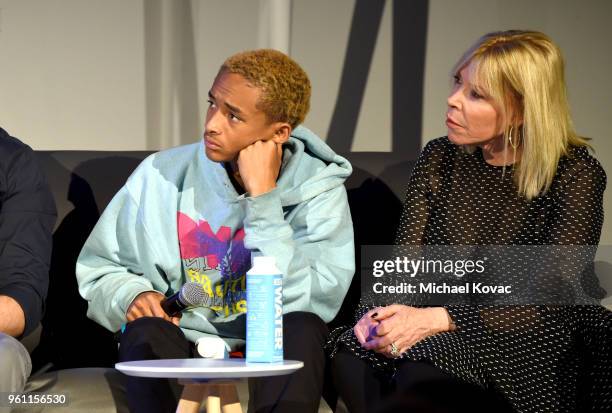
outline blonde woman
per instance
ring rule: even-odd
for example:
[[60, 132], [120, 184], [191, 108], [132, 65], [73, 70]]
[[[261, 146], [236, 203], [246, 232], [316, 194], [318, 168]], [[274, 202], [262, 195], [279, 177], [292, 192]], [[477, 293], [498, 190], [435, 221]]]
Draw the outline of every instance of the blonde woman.
[[[446, 124], [449, 136], [430, 141], [424, 149], [411, 176], [397, 239], [398, 244], [415, 245], [598, 245], [603, 219], [602, 199], [607, 177], [599, 162], [589, 154], [587, 142], [574, 131], [568, 109], [562, 56], [558, 47], [543, 33], [524, 31], [507, 31], [487, 34], [478, 40], [455, 65], [453, 87], [447, 101]], [[536, 306], [523, 309], [499, 307], [492, 310], [474, 306], [418, 307], [397, 304], [383, 307], [369, 306], [363, 298], [354, 326], [334, 335], [333, 364], [335, 384], [351, 412], [371, 411], [385, 395], [401, 392], [432, 379], [471, 383], [522, 412], [602, 410], [611, 411], [611, 346], [612, 314], [600, 306], [570, 306], [559, 308]], [[441, 387], [429, 406], [460, 403]]]

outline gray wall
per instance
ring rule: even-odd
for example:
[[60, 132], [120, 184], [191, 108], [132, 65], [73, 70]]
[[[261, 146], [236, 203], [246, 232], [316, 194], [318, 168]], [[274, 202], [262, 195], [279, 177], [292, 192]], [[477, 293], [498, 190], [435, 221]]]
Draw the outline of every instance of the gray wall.
[[[223, 58], [237, 51], [261, 46], [260, 2], [249, 0], [0, 0], [0, 125], [38, 149], [88, 149], [101, 150], [156, 149], [196, 141], [201, 135], [206, 93]], [[592, 137], [597, 156], [612, 177], [612, 143], [608, 137], [607, 120], [612, 119], [611, 44], [612, 38], [612, 2], [605, 0], [478, 0], [382, 1], [368, 0], [293, 0], [290, 52], [306, 69], [313, 83], [312, 110], [305, 124], [325, 138], [331, 132], [334, 143], [345, 142], [354, 151], [377, 151], [406, 150], [408, 159], [415, 157], [415, 146], [446, 133], [443, 123], [450, 68], [462, 51], [484, 32], [498, 29], [527, 28], [545, 31], [557, 41], [565, 53], [570, 100], [578, 133]], [[347, 62], [369, 62], [363, 48], [350, 49], [351, 41], [360, 46], [372, 40], [371, 66], [360, 74], [363, 65], [343, 66]], [[423, 25], [423, 59], [418, 58], [418, 45], [410, 43]], [[606, 219], [602, 243], [612, 243], [612, 219]], [[353, 132], [346, 118], [353, 110], [358, 110]], [[606, 208], [612, 215], [612, 191], [606, 191]], [[426, 6], [426, 13], [410, 13], [410, 7]], [[363, 7], [360, 20], [353, 14], [357, 3]], [[375, 8], [380, 12], [380, 29], [375, 29]], [[349, 99], [352, 94], [362, 91], [363, 100]], [[359, 75], [363, 77], [363, 87], [351, 90], [350, 86], [359, 84]]]

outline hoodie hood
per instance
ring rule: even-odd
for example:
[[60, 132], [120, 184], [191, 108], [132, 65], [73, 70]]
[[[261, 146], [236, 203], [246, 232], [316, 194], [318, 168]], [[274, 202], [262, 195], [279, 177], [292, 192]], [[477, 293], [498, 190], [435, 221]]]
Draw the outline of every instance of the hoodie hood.
[[284, 145], [283, 160], [280, 177], [277, 184], [281, 194], [281, 205], [286, 206], [295, 205], [313, 198], [320, 194], [343, 184], [352, 172], [352, 168], [348, 160], [334, 152], [321, 138], [304, 126], [298, 126], [292, 133], [288, 142]]
[[[280, 175], [276, 185], [279, 193], [282, 207], [297, 205], [313, 198], [320, 194], [343, 184], [352, 172], [352, 167], [348, 160], [334, 152], [325, 142], [309, 129], [303, 126], [299, 126], [292, 131], [291, 136], [283, 146], [283, 158]], [[246, 196], [236, 193], [224, 167], [222, 163], [209, 160], [205, 154], [203, 143], [200, 141], [196, 162], [201, 175], [212, 176], [216, 182], [214, 188], [219, 196], [229, 202], [238, 202]]]

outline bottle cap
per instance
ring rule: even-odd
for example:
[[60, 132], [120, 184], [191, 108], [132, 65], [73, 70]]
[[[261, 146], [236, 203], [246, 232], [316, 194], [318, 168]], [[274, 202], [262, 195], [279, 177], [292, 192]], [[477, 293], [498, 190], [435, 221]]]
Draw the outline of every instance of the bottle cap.
[[269, 256], [255, 256], [253, 259], [254, 265], [270, 266], [274, 266], [276, 265], [276, 261], [275, 257]]

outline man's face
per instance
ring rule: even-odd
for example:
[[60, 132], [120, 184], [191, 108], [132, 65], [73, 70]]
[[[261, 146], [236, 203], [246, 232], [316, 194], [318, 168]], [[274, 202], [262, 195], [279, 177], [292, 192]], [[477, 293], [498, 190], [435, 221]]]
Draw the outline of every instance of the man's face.
[[235, 160], [241, 150], [259, 140], [267, 140], [273, 137], [275, 124], [268, 121], [265, 113], [255, 107], [262, 91], [248, 83], [241, 75], [227, 72], [219, 72], [209, 92], [209, 107], [207, 112], [204, 137], [206, 154], [209, 159], [216, 162], [226, 162]]

